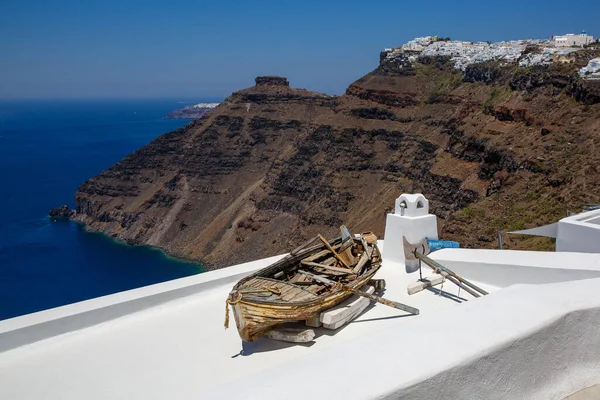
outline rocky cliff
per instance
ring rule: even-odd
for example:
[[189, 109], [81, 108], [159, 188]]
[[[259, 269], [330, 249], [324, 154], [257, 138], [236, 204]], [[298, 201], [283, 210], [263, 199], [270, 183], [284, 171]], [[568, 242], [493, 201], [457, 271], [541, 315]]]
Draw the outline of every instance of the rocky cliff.
[[[593, 51], [578, 62], [524, 69], [490, 62], [456, 71], [445, 57], [425, 57], [413, 62], [404, 57], [381, 57], [380, 67], [351, 84], [343, 96], [330, 96], [291, 87], [284, 77], [258, 77], [255, 86], [234, 93], [205, 117], [162, 136], [81, 185], [76, 194], [77, 219], [91, 230], [102, 231], [126, 243], [158, 246], [174, 256], [198, 261], [210, 267], [219, 267], [285, 252], [316, 233], [335, 234], [342, 222], [355, 231], [372, 230], [382, 237], [386, 212], [392, 209], [394, 199], [403, 192], [422, 192], [429, 200], [439, 218], [440, 235], [469, 247], [495, 247], [496, 232], [552, 222], [588, 202], [600, 202], [600, 82], [580, 80], [576, 69], [595, 56]], [[544, 238], [513, 238], [507, 245], [513, 248], [549, 248], [553, 245]]]

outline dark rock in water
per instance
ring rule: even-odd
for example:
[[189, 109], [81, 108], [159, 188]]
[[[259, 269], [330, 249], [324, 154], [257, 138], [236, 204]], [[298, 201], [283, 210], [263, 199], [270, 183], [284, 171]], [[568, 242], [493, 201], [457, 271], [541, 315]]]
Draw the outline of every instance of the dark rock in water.
[[62, 206], [54, 208], [49, 212], [49, 216], [52, 218], [57, 219], [67, 219], [75, 215], [75, 210], [71, 210], [68, 205], [62, 205]]

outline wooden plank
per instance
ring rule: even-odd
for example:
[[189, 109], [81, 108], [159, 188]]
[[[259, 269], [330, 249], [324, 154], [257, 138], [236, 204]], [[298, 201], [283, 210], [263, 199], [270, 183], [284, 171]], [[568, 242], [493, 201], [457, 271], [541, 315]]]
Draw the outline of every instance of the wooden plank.
[[296, 254], [301, 250], [307, 247], [315, 241], [319, 239], [319, 238], [320, 237], [316, 236], [310, 239], [309, 240], [290, 252], [291, 255], [295, 255]]
[[340, 248], [339, 253], [340, 256], [348, 266], [352, 265], [356, 262], [356, 258], [352, 253], [352, 248], [354, 241], [351, 236], [348, 230], [345, 226], [340, 227], [342, 234], [342, 241], [344, 245]]
[[336, 253], [335, 249], [331, 247], [327, 241], [323, 236], [319, 235], [319, 237], [325, 246], [329, 249], [336, 259], [342, 263], [346, 268], [350, 269], [349, 265]]
[[318, 263], [322, 264], [334, 266], [337, 262], [337, 261], [334, 257], [330, 257], [323, 260]]
[[352, 272], [356, 275], [360, 274], [360, 273], [367, 262], [368, 262], [369, 258], [367, 251], [368, 250], [364, 250], [358, 262]]
[[[257, 277], [252, 280], [253, 281], [259, 282], [258, 287], [259, 288], [274, 286], [278, 287], [281, 290], [286, 293], [291, 289], [296, 290], [303, 291], [309, 295], [309, 298], [316, 295], [312, 292], [308, 292], [305, 288], [293, 283], [291, 283], [288, 281], [280, 281], [269, 278], [261, 277]], [[306, 280], [310, 283], [312, 280], [310, 278]]]
[[[310, 256], [303, 259], [305, 261], [313, 261], [319, 258], [327, 255], [331, 253], [328, 249], [327, 249], [320, 251]], [[333, 249], [337, 249], [342, 245], [340, 244], [338, 245], [333, 246]]]
[[410, 283], [407, 287], [407, 291], [409, 295], [417, 293], [429, 287], [434, 287], [432, 286], [438, 285], [442, 283], [444, 278], [441, 276], [434, 276], [432, 277], [423, 278], [423, 280]]
[[296, 343], [304, 343], [309, 342], [314, 340], [315, 334], [314, 329], [292, 328], [274, 328], [266, 333], [264, 336], [265, 337], [275, 340]]
[[304, 290], [304, 288], [298, 288], [293, 291], [289, 291], [282, 295], [276, 300], [281, 301], [288, 302], [292, 303], [311, 299], [315, 297], [316, 294], [307, 290]]
[[313, 327], [317, 328], [322, 326], [322, 324], [320, 321], [320, 316], [321, 315], [317, 314], [312, 316], [308, 319], [304, 321], [306, 326]]
[[351, 278], [349, 277], [354, 277], [354, 275], [350, 275], [346, 272], [339, 272], [328, 270], [321, 268], [316, 268], [315, 266], [314, 271], [320, 274], [336, 277], [344, 277], [347, 279]]
[[361, 235], [360, 240], [365, 252], [367, 253], [368, 258], [371, 258], [372, 256], [372, 251], [373, 250], [369, 251], [369, 247], [368, 244], [364, 238]]
[[[322, 312], [319, 319], [325, 329], [337, 329], [353, 320], [361, 314], [366, 309], [370, 302], [367, 298], [356, 295], [354, 295], [338, 305], [326, 311]], [[373, 286], [366, 286], [360, 289], [362, 291], [370, 294], [374, 293], [375, 289]]]
[[420, 311], [416, 308], [412, 307], [405, 304], [389, 300], [382, 297], [362, 292], [359, 290], [346, 285], [341, 285], [322, 276], [319, 276], [309, 272], [303, 270], [299, 270], [299, 272], [308, 276], [315, 280], [323, 283], [330, 286], [340, 285], [342, 289], [358, 295], [363, 296], [377, 302], [388, 306], [394, 308], [405, 311], [414, 315], [418, 315]]
[[310, 262], [302, 261], [301, 264], [304, 265], [321, 268], [328, 270], [329, 270], [346, 274], [352, 274], [354, 273], [350, 270], [344, 268], [340, 268], [327, 265], [313, 262]]
[[308, 281], [304, 281], [295, 283], [297, 285], [305, 287], [303, 286], [309, 286], [313, 284], [314, 282], [310, 280], [306, 280]]
[[292, 284], [297, 284], [300, 279], [303, 279], [303, 275], [302, 274], [296, 273], [292, 278], [287, 281]]
[[305, 289], [312, 292], [316, 294], [317, 294], [325, 288], [321, 285], [318, 284], [314, 284], [310, 286]]

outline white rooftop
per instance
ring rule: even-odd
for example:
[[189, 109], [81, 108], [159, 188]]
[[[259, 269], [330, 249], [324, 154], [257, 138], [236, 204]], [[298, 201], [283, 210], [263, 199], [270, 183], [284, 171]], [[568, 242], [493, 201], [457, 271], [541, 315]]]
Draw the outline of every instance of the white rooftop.
[[[448, 249], [434, 253], [437, 259], [491, 292], [489, 296], [475, 300], [448, 282], [444, 283], [441, 297], [437, 288], [410, 296], [406, 292], [407, 282], [418, 277], [405, 274], [403, 264], [386, 261], [377, 277], [387, 280], [385, 297], [421, 308], [420, 316], [408, 316], [394, 309], [377, 304], [347, 326], [337, 331], [321, 331], [312, 345], [293, 345], [268, 339], [242, 344], [235, 329], [223, 330], [225, 299], [233, 284], [241, 275], [274, 262], [272, 258], [58, 308], [0, 322], [0, 391], [1, 399], [143, 399], [251, 398], [271, 398], [289, 382], [300, 379], [297, 373], [323, 383], [347, 379], [350, 371], [360, 371], [378, 383], [357, 389], [345, 388], [350, 398], [377, 397], [384, 393], [402, 391], [414, 384], [427, 381], [432, 373], [487, 357], [512, 340], [526, 340], [539, 329], [574, 309], [600, 306], [600, 299], [588, 303], [589, 293], [600, 290], [600, 258], [593, 254], [555, 253], [540, 259], [532, 252]], [[303, 398], [307, 395], [326, 397], [327, 389], [308, 388], [287, 394], [287, 398]], [[521, 285], [497, 291], [520, 282], [541, 284], [533, 286]], [[380, 382], [382, 375], [392, 375], [390, 381]], [[395, 374], [381, 372], [391, 367]]]

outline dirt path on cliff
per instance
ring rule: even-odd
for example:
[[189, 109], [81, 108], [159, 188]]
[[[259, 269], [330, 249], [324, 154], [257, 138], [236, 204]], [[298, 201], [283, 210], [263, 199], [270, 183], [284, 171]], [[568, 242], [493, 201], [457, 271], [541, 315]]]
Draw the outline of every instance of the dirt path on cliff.
[[232, 229], [228, 229], [218, 242], [216, 246], [212, 251], [213, 254], [218, 254], [225, 253], [230, 249], [232, 244], [235, 243], [235, 229], [239, 220], [249, 214], [253, 210], [253, 206], [249, 205], [243, 206], [243, 203], [247, 201], [252, 193], [264, 182], [264, 177], [255, 182], [246, 189], [243, 193], [233, 200], [229, 206], [215, 217], [211, 223], [204, 229], [200, 235], [195, 238], [186, 249], [193, 250], [199, 249], [201, 243], [205, 243], [223, 229], [231, 220], [234, 215], [235, 217], [232, 223]]
[[157, 246], [162, 237], [168, 230], [171, 226], [175, 220], [177, 216], [182, 209], [184, 205], [188, 200], [190, 192], [188, 183], [186, 178], [184, 175], [183, 179], [183, 195], [173, 206], [165, 217], [162, 222], [157, 229], [148, 240], [147, 245]]

